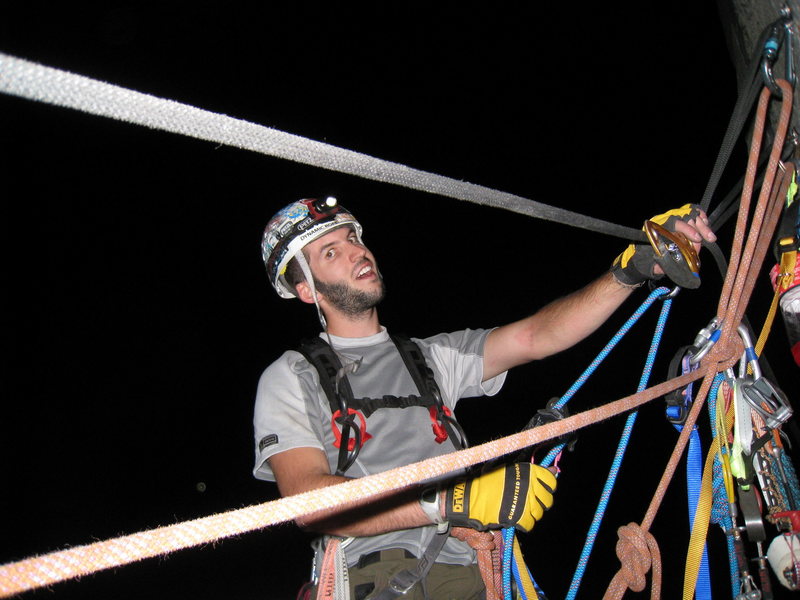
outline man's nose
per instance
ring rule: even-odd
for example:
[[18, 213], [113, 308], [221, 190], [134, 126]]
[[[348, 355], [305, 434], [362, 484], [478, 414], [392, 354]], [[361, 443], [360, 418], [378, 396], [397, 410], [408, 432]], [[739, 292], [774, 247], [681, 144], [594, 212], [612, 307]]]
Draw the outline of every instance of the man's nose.
[[359, 244], [351, 244], [350, 255], [350, 260], [353, 262], [360, 260], [364, 257], [366, 253], [366, 249], [363, 245]]

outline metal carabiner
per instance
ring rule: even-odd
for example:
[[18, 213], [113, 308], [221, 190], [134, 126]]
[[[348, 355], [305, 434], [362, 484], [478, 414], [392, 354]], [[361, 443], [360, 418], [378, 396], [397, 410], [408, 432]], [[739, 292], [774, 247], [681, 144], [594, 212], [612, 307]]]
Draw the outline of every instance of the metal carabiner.
[[762, 374], [758, 361], [758, 356], [755, 351], [754, 345], [749, 331], [745, 325], [741, 324], [736, 328], [744, 344], [744, 351], [740, 363], [740, 377], [744, 377], [747, 375], [746, 368], [749, 365], [752, 371], [753, 379], [757, 379], [761, 378]]
[[[767, 379], [763, 377], [749, 331], [743, 325], [739, 325], [738, 331], [745, 345], [745, 350], [741, 360], [740, 369], [740, 382], [742, 394], [747, 403], [764, 419], [766, 427], [770, 429], [776, 429], [789, 419], [793, 412], [790, 404], [784, 392]], [[748, 364], [752, 372], [752, 377], [747, 377], [747, 368]]]
[[[657, 300], [664, 301], [674, 299], [682, 289], [680, 285], [675, 285], [672, 289], [663, 293], [656, 298]], [[658, 286], [653, 280], [649, 280], [648, 285], [651, 292], [655, 291], [659, 288], [665, 286]]]
[[690, 363], [693, 367], [708, 353], [719, 338], [721, 334], [721, 321], [715, 316], [705, 328], [701, 329], [694, 341], [693, 346], [698, 349], [690, 358]]
[[777, 57], [780, 46], [780, 42], [778, 39], [778, 26], [773, 26], [771, 35], [767, 40], [763, 49], [763, 55], [761, 63], [761, 72], [764, 85], [769, 88], [773, 95], [780, 99], [782, 96], [782, 91], [775, 81], [772, 69], [772, 65]]
[[788, 6], [784, 6], [781, 11], [781, 17], [772, 26], [771, 32], [765, 43], [762, 53], [761, 69], [763, 82], [777, 98], [782, 99], [782, 92], [774, 78], [772, 67], [777, 59], [782, 44], [786, 40], [785, 63], [785, 78], [793, 87], [795, 79], [792, 42], [792, 24], [791, 11]]

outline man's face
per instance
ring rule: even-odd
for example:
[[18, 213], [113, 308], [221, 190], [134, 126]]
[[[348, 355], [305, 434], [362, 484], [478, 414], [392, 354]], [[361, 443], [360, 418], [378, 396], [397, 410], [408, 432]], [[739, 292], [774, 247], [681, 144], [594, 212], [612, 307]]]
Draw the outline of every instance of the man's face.
[[304, 250], [315, 280], [317, 290], [331, 306], [349, 316], [356, 316], [376, 306], [383, 297], [385, 292], [382, 278], [377, 269], [374, 257], [366, 247], [360, 243], [356, 234], [350, 227], [341, 227], [307, 245]]

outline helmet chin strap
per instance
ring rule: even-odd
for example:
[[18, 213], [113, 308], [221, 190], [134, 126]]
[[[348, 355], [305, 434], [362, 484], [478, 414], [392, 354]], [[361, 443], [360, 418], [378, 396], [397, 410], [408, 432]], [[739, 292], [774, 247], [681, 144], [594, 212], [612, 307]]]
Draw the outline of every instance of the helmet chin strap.
[[319, 319], [324, 331], [328, 334], [327, 329], [327, 323], [319, 303], [314, 280], [312, 273], [304, 254], [301, 249], [294, 257], [297, 261], [301, 269], [310, 288], [313, 301], [316, 307]]
[[348, 373], [355, 373], [361, 364], [363, 357], [360, 357], [354, 361], [347, 359], [338, 352], [333, 343], [327, 327], [327, 322], [320, 306], [312, 273], [309, 265], [302, 250], [294, 256], [300, 267], [310, 288], [312, 297], [317, 310], [318, 316], [329, 345], [338, 356], [343, 366], [337, 373], [336, 380], [336, 386], [338, 392], [338, 382]]

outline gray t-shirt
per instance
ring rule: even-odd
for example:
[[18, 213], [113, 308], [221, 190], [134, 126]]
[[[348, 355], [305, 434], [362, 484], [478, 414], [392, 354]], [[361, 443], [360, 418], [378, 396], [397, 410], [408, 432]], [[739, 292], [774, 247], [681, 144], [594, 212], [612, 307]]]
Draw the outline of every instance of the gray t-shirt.
[[[298, 447], [316, 447], [326, 453], [332, 473], [336, 468], [339, 450], [334, 447], [330, 405], [320, 385], [316, 369], [297, 351], [287, 351], [264, 372], [259, 382], [254, 413], [256, 452], [254, 477], [270, 481], [275, 480], [267, 460], [272, 455]], [[372, 437], [365, 442], [347, 476], [360, 477], [452, 452], [455, 448], [449, 439], [440, 444], [435, 441], [428, 409], [420, 406], [400, 409], [386, 408], [378, 410], [366, 419], [366, 431]], [[505, 380], [505, 373], [482, 384], [484, 342], [490, 330], [465, 330], [416, 341], [439, 386], [444, 404], [452, 410], [460, 398], [496, 394]], [[345, 338], [331, 336], [332, 344], [346, 360], [363, 359], [355, 374], [347, 374], [355, 398], [420, 394], [386, 330], [382, 328], [378, 334], [364, 338]], [[435, 532], [435, 526], [429, 526], [352, 539], [345, 547], [348, 565], [353, 566], [362, 554], [389, 548], [404, 548], [419, 557]], [[450, 537], [436, 562], [471, 564], [475, 553], [462, 542]]]

